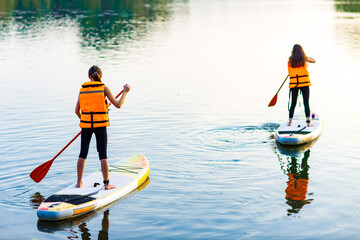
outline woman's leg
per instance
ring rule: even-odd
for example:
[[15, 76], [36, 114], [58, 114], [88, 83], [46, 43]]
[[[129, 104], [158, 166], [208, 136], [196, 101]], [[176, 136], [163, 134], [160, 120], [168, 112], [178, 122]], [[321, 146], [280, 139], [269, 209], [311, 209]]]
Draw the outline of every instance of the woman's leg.
[[310, 115], [310, 113], [309, 98], [310, 92], [309, 87], [305, 87], [301, 88], [301, 89], [303, 97], [304, 106], [306, 119], [307, 119], [307, 125], [310, 127], [311, 126], [310, 121], [311, 120]]
[[82, 185], [82, 178], [84, 170], [85, 165], [85, 161], [88, 153], [89, 147], [90, 142], [92, 134], [92, 129], [88, 128], [83, 128], [81, 131], [81, 148], [77, 164], [77, 182], [76, 187], [80, 188]]
[[76, 187], [78, 188], [82, 187], [82, 177], [84, 172], [85, 164], [85, 160], [87, 159], [79, 157], [78, 159], [77, 166], [77, 177], [78, 175]]
[[110, 184], [109, 181], [109, 171], [108, 160], [106, 159], [102, 159], [100, 160], [101, 162], [101, 169], [104, 181], [105, 189], [106, 190], [112, 189], [116, 187], [115, 186]]
[[297, 101], [298, 93], [298, 88], [292, 88], [290, 89], [291, 97], [291, 105], [289, 111], [289, 124], [287, 125], [291, 126], [294, 113]]
[[97, 145], [97, 149], [99, 156], [99, 157], [101, 164], [101, 169], [104, 181], [106, 191], [107, 190], [112, 189], [116, 187], [112, 185], [109, 182], [109, 169], [107, 157], [107, 132], [106, 127], [102, 127], [100, 128], [95, 128], [94, 130], [96, 138]]

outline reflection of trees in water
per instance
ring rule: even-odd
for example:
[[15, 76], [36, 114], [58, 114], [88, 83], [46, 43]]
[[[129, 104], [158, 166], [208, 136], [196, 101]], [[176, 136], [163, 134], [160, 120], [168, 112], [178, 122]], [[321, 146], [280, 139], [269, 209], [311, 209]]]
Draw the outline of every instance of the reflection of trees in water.
[[16, 1], [12, 0], [2, 0], [0, 3], [0, 11], [14, 14], [23, 12], [30, 12], [37, 13], [40, 15], [50, 12], [66, 12], [70, 13], [83, 12], [98, 12], [110, 11], [143, 17], [151, 18], [157, 15], [167, 15], [169, 11], [169, 7], [176, 2], [186, 2], [189, 0], [115, 0], [44, 0], [20, 0]]
[[335, 5], [336, 11], [343, 13], [340, 19], [337, 20], [336, 25], [336, 30], [337, 32], [336, 37], [341, 40], [341, 45], [344, 45], [349, 48], [349, 49], [353, 55], [360, 55], [360, 20], [359, 16], [360, 10], [360, 0], [335, 0]]
[[335, 0], [335, 6], [337, 11], [349, 12], [358, 13], [360, 12], [360, 0]]
[[36, 32], [36, 29], [54, 26], [72, 26], [76, 25], [79, 29], [83, 47], [91, 46], [98, 49], [110, 46], [118, 45], [129, 39], [134, 40], [140, 39], [148, 33], [153, 23], [158, 22], [167, 21], [172, 14], [173, 6], [176, 2], [186, 2], [189, 0], [82, 0], [22, 0], [17, 1], [9, 0], [3, 0], [0, 4], [0, 27], [1, 31], [17, 31], [27, 35]]

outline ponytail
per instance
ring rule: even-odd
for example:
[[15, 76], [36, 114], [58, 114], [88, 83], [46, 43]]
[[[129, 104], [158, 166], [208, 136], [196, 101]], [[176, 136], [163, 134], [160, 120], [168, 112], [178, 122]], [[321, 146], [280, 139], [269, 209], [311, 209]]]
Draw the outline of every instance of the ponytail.
[[88, 74], [94, 81], [98, 81], [101, 82], [102, 74], [102, 73], [101, 69], [97, 66], [94, 65], [89, 69]]

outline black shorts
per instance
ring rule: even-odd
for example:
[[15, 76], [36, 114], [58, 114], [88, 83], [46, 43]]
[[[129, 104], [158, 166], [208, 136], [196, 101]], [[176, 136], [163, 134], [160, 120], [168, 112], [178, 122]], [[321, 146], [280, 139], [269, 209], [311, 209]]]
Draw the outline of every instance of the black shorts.
[[101, 127], [99, 128], [82, 128], [81, 133], [81, 148], [79, 157], [86, 159], [88, 153], [90, 142], [92, 135], [92, 133], [95, 133], [97, 150], [98, 151], [99, 159], [107, 159], [107, 132], [106, 127]]

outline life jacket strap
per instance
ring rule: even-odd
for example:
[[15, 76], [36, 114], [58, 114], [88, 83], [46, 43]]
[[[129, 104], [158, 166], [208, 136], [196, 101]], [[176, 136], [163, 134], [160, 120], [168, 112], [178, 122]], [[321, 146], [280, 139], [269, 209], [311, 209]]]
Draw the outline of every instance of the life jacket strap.
[[291, 79], [298, 78], [296, 79], [303, 77], [307, 77], [310, 75], [303, 75], [299, 76], [297, 75], [293, 77], [290, 77], [290, 79]]
[[108, 114], [108, 110], [107, 112], [83, 112], [80, 114], [89, 115], [90, 115], [91, 118], [90, 121], [80, 120], [80, 122], [85, 123], [89, 123], [91, 124], [91, 128], [94, 128], [94, 122], [95, 124], [98, 123], [105, 123], [110, 121], [108, 120], [98, 121], [94, 121], [93, 117], [95, 113], [96, 114]]
[[109, 120], [97, 121], [88, 121], [82, 120], [79, 122], [88, 123], [102, 123], [109, 122]]
[[[296, 78], [296, 85], [294, 87], [294, 88], [298, 88], [296, 87], [300, 84], [299, 79], [300, 78], [304, 77], [308, 77], [310, 75], [300, 75], [302, 76], [297, 75], [293, 77], [290, 77], [290, 79], [295, 79]], [[311, 81], [307, 81], [305, 82], [301, 82], [301, 84], [308, 83]], [[289, 83], [291, 84], [295, 84], [295, 83]]]
[[96, 87], [102, 86], [105, 84], [101, 83], [98, 83], [100, 84], [94, 84], [86, 85], [82, 85], [83, 88]]
[[97, 93], [106, 93], [102, 90], [98, 90], [100, 91], [91, 91], [81, 92], [78, 94], [84, 94]]
[[108, 110], [107, 112], [81, 112], [81, 114], [91, 115], [92, 114], [108, 114]]

